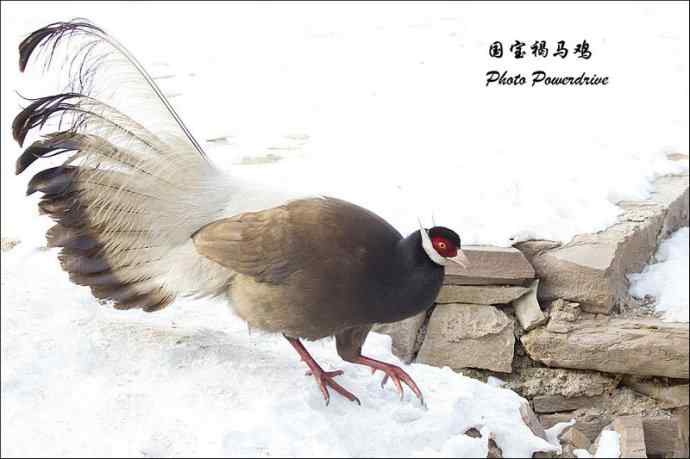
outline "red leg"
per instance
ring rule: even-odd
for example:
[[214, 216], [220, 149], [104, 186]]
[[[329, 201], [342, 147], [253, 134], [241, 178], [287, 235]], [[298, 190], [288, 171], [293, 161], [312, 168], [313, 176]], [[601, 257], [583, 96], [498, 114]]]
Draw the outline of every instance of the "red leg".
[[361, 405], [359, 399], [337, 383], [332, 379], [344, 373], [340, 370], [328, 372], [324, 371], [308, 352], [298, 339], [285, 336], [288, 341], [298, 353], [303, 361], [306, 363], [310, 370], [307, 374], [313, 375], [322, 393], [327, 406], [330, 400], [330, 395], [327, 388], [329, 386], [334, 390], [349, 400], [354, 401]]
[[410, 376], [403, 370], [397, 366], [363, 356], [359, 356], [352, 361], [354, 362], [372, 368], [372, 373], [378, 370], [383, 371], [385, 375], [381, 383], [382, 388], [390, 377], [396, 388], [400, 394], [401, 400], [403, 397], [403, 388], [401, 384], [401, 381], [405, 383], [420, 400], [423, 406], [424, 404], [424, 398], [419, 388]]

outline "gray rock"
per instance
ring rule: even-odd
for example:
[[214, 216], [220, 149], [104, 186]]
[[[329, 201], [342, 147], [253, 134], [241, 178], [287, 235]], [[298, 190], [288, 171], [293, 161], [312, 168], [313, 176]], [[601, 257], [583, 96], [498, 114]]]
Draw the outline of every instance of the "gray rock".
[[521, 251], [525, 255], [528, 260], [530, 260], [534, 257], [540, 254], [557, 248], [563, 246], [563, 243], [557, 241], [545, 240], [529, 240], [520, 242], [514, 244], [514, 247]]
[[689, 331], [688, 324], [663, 322], [655, 319], [627, 319], [599, 317], [572, 323], [561, 322], [564, 332], [555, 333], [541, 327], [521, 337], [523, 345], [531, 358], [552, 367], [598, 370], [604, 372], [629, 374], [647, 376], [662, 376], [687, 379], [689, 358]]
[[528, 331], [544, 323], [547, 319], [541, 309], [537, 296], [539, 281], [537, 278], [530, 286], [529, 292], [514, 301], [513, 304], [515, 315], [523, 329]]
[[690, 450], [689, 433], [689, 426], [690, 422], [689, 415], [689, 406], [678, 408], [673, 410], [673, 416], [678, 422], [680, 438], [676, 447], [676, 457], [682, 457], [686, 458], [689, 457]]
[[472, 438], [482, 438], [481, 433], [475, 428], [471, 428], [464, 432], [464, 435], [466, 435]]
[[[499, 459], [503, 458], [501, 448], [499, 448], [493, 438], [488, 438], [488, 448], [487, 459]], [[473, 438], [482, 438], [481, 434], [476, 428], [471, 428], [463, 434]]]
[[582, 448], [577, 448], [567, 444], [566, 445], [562, 445], [562, 454], [558, 457], [569, 459], [577, 459], [577, 455], [573, 452], [577, 449], [581, 449]]
[[508, 380], [506, 387], [517, 392], [523, 397], [531, 399], [540, 396], [556, 395], [570, 398], [577, 397], [594, 397], [613, 390], [618, 384], [619, 378], [599, 372], [556, 368], [531, 367], [533, 368], [522, 368], [519, 373], [514, 373], [515, 377]]
[[562, 453], [560, 457], [567, 458], [576, 458], [574, 451], [579, 449], [584, 450], [589, 450], [591, 447], [591, 442], [587, 436], [575, 427], [569, 427], [559, 437], [562, 449]]
[[622, 458], [647, 458], [647, 449], [645, 443], [645, 436], [642, 418], [638, 416], [617, 417], [612, 424], [603, 430], [615, 430], [620, 436], [620, 449]]
[[573, 449], [583, 449], [588, 450], [591, 446], [591, 442], [587, 436], [575, 427], [570, 427], [561, 434], [560, 439], [562, 445], [568, 445], [573, 447]]
[[539, 420], [531, 408], [528, 403], [523, 403], [519, 410], [523, 421], [530, 429], [534, 435], [548, 441], [547, 438], [544, 427]]
[[555, 459], [559, 457], [555, 451], [543, 452], [540, 451], [533, 453], [532, 458], [535, 459]]
[[535, 397], [533, 400], [534, 411], [538, 413], [552, 413], [578, 410], [576, 409], [591, 407], [601, 403], [602, 398], [598, 396], [592, 397], [584, 396], [567, 398], [560, 395], [545, 395]]
[[575, 413], [565, 413], [545, 414], [539, 416], [540, 421], [545, 429], [548, 429], [559, 423], [568, 422], [574, 419], [577, 421], [575, 425], [590, 441], [594, 441], [603, 428], [610, 422], [610, 418], [606, 417], [598, 416], [594, 414], [573, 412]]
[[513, 331], [513, 321], [505, 313], [490, 305], [446, 304], [436, 306], [428, 322], [426, 337], [415, 361], [441, 367], [448, 366], [454, 369], [469, 368], [480, 368], [509, 373], [512, 371], [512, 363], [515, 339]]
[[503, 457], [502, 449], [498, 447], [498, 446], [494, 439], [489, 437], [488, 444], [489, 449], [487, 455], [487, 459], [502, 459]]
[[436, 302], [441, 304], [456, 303], [493, 305], [510, 303], [524, 295], [529, 291], [529, 288], [518, 286], [480, 286], [458, 285], [444, 285], [438, 295]]
[[372, 329], [373, 331], [391, 336], [392, 340], [392, 352], [403, 361], [407, 363], [411, 362], [418, 351], [421, 344], [419, 334], [426, 318], [426, 311], [423, 312], [402, 321], [388, 324], [377, 324]]
[[576, 322], [581, 317], [582, 313], [579, 303], [570, 302], [562, 299], [558, 299], [551, 303], [549, 307], [549, 313], [550, 319], [547, 325], [548, 330], [555, 333], [567, 333], [570, 328], [570, 323]]
[[575, 427], [587, 436], [591, 442], [595, 440], [603, 428], [612, 423], [617, 417], [635, 415], [647, 419], [651, 418], [666, 419], [672, 418], [667, 410], [660, 409], [655, 401], [626, 387], [621, 387], [608, 394], [601, 394], [601, 403], [593, 407], [583, 408], [573, 411], [538, 415], [545, 428], [549, 428], [560, 422], [576, 421]]
[[642, 418], [647, 455], [651, 457], [687, 457], [687, 448], [684, 444], [682, 425], [680, 417], [674, 416], [665, 417], [659, 416], [655, 417]]
[[[658, 236], [661, 239], [665, 239], [678, 229], [684, 226], [688, 226], [690, 205], [689, 202], [690, 195], [689, 188], [689, 175], [682, 176], [667, 176], [659, 177], [655, 182], [655, 190], [649, 200], [663, 207], [668, 209], [665, 216], [662, 230]], [[679, 195], [678, 190], [684, 188], [685, 191]]]
[[534, 269], [522, 253], [514, 248], [510, 248], [490, 246], [464, 246], [463, 250], [470, 262], [466, 269], [454, 264], [447, 267], [444, 283], [454, 285], [527, 285], [535, 276]]
[[618, 204], [624, 211], [617, 223], [605, 230], [597, 233], [579, 235], [565, 245], [557, 246], [544, 241], [527, 241], [514, 245], [528, 257], [541, 281], [538, 298], [543, 301], [550, 301], [560, 298], [580, 303], [585, 311], [597, 313], [610, 314], [616, 305], [625, 300], [629, 286], [627, 274], [641, 271], [656, 251], [658, 241], [680, 227], [688, 225], [688, 175], [659, 177], [655, 183], [655, 192], [648, 200], [640, 202], [622, 202]]
[[623, 380], [624, 384], [638, 392], [653, 398], [659, 401], [662, 408], [675, 408], [689, 405], [689, 384], [684, 384], [668, 385], [652, 379], [648, 379], [632, 376], [626, 376]]

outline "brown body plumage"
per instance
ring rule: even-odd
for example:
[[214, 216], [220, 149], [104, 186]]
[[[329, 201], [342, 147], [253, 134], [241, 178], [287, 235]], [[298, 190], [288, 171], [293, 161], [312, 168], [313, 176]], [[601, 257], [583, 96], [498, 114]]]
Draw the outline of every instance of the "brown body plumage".
[[[284, 334], [306, 362], [328, 401], [327, 385], [353, 401], [357, 399], [332, 380], [339, 372], [323, 372], [297, 339], [315, 339], [335, 335], [338, 352], [346, 360], [384, 371], [402, 392], [400, 381], [407, 383], [420, 398], [421, 394], [407, 373], [396, 367], [361, 356], [361, 347], [373, 323], [399, 321], [431, 306], [441, 285], [445, 258], [454, 256], [461, 242], [455, 233], [442, 227], [416, 232], [406, 238], [377, 215], [345, 201], [322, 197], [302, 199], [265, 209], [252, 201], [243, 207], [240, 187], [231, 177], [215, 168], [143, 67], [116, 40], [86, 21], [74, 21], [48, 25], [28, 36], [20, 45], [20, 67], [23, 71], [37, 51], [48, 51], [48, 64], [64, 39], [82, 39], [84, 44], [71, 59], [69, 92], [33, 100], [14, 120], [13, 137], [22, 145], [30, 131], [59, 117], [58, 130], [31, 144], [17, 161], [17, 173], [21, 173], [38, 159], [64, 153], [69, 157], [62, 165], [40, 171], [29, 182], [28, 193], [44, 193], [38, 207], [58, 223], [47, 234], [49, 247], [61, 247], [60, 262], [74, 283], [90, 287], [95, 297], [111, 300], [116, 308], [156, 311], [170, 304], [179, 295], [203, 296], [227, 295], [234, 310], [254, 328]], [[136, 97], [126, 97], [112, 92], [113, 78], [123, 78], [118, 90], [131, 88]], [[144, 111], [136, 119], [123, 113], [135, 108], [134, 99]], [[108, 84], [99, 89], [95, 75], [109, 74]]]
[[[237, 273], [229, 289], [234, 310], [253, 327], [290, 336], [317, 339], [337, 334], [350, 328], [400, 320], [430, 305], [434, 298], [415, 297], [410, 290], [393, 281], [401, 278], [414, 282], [414, 267], [403, 260], [405, 252], [399, 248], [402, 238], [395, 229], [375, 214], [345, 201], [331, 198], [315, 198], [294, 201], [282, 206], [255, 213], [249, 213], [211, 223], [192, 236], [198, 252]], [[440, 287], [437, 279], [429, 279], [431, 291]]]

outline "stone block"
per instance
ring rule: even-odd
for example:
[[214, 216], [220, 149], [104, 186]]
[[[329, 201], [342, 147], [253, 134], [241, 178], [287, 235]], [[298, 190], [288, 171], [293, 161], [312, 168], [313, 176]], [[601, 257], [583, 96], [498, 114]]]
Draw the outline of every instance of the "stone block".
[[464, 246], [463, 250], [471, 263], [465, 268], [454, 264], [447, 267], [444, 283], [454, 285], [527, 285], [535, 276], [535, 271], [524, 255], [518, 250], [511, 248], [488, 246]]
[[426, 318], [427, 312], [425, 311], [412, 317], [398, 322], [387, 324], [378, 324], [373, 327], [372, 331], [388, 335], [392, 338], [392, 353], [406, 363], [410, 363], [418, 351], [420, 344], [418, 336]]
[[496, 286], [482, 285], [478, 286], [460, 285], [444, 285], [438, 295], [436, 302], [441, 304], [454, 303], [495, 305], [500, 304], [508, 304], [519, 298], [529, 292], [529, 288], [518, 286]]
[[655, 191], [647, 201], [626, 201], [618, 204], [624, 210], [617, 223], [602, 232], [578, 235], [567, 244], [557, 245], [543, 241], [526, 241], [514, 245], [524, 253], [532, 264], [540, 281], [539, 300], [550, 301], [560, 298], [579, 303], [585, 311], [604, 314], [609, 314], [626, 299], [629, 285], [627, 274], [641, 271], [656, 251], [659, 240], [681, 227], [688, 225], [688, 174], [659, 177], [655, 182]]
[[544, 395], [535, 397], [533, 400], [534, 411], [538, 413], [552, 413], [569, 411], [573, 411], [578, 409], [591, 407], [601, 403], [601, 397], [590, 397], [584, 396], [567, 398], [559, 395]]
[[531, 330], [544, 323], [548, 320], [542, 311], [538, 300], [537, 295], [539, 281], [537, 278], [530, 286], [528, 293], [515, 300], [513, 304], [515, 315], [522, 328], [527, 331]]
[[515, 341], [513, 320], [496, 307], [488, 305], [454, 304], [436, 305], [428, 323], [426, 337], [415, 361], [441, 367], [448, 366], [454, 369], [469, 368], [479, 368], [508, 373], [512, 371]]
[[544, 327], [536, 329], [521, 337], [523, 345], [531, 358], [552, 367], [598, 370], [604, 372], [648, 376], [664, 376], [674, 378], [688, 379], [689, 347], [689, 328], [687, 323], [669, 323], [654, 319], [630, 319], [599, 317], [572, 323], [562, 322], [562, 332], [553, 332]]

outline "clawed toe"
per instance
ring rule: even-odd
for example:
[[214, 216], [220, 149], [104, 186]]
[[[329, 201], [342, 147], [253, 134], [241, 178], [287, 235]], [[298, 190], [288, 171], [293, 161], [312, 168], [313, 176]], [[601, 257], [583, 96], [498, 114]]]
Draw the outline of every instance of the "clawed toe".
[[330, 387], [338, 393], [351, 401], [361, 405], [360, 400], [354, 395], [339, 384], [335, 382], [333, 378], [342, 374], [342, 371], [338, 370], [339, 371], [327, 372], [323, 372], [319, 375], [315, 375], [315, 378], [325, 399], [326, 405], [328, 405], [330, 401], [330, 396], [327, 387]]
[[[330, 404], [330, 398], [329, 387], [347, 399], [360, 405], [362, 404], [358, 398], [335, 381], [334, 378], [343, 374], [343, 370], [324, 371], [301, 344], [298, 339], [285, 336], [309, 368], [306, 374], [314, 377], [324, 398], [326, 405]], [[380, 370], [385, 374], [381, 382], [381, 387], [384, 387], [389, 378], [393, 383], [402, 401], [404, 397], [403, 383], [408, 386], [420, 401], [423, 407], [426, 407], [422, 393], [411, 377], [403, 370], [397, 366], [359, 355], [359, 357], [346, 359], [349, 361], [370, 367], [372, 370], [372, 375], [376, 370]]]
[[[322, 374], [330, 378], [343, 375], [345, 371], [341, 370], [337, 370], [333, 371], [326, 371], [322, 372]], [[313, 374], [311, 370], [309, 370], [305, 372], [305, 376], [313, 376]]]
[[402, 383], [408, 386], [421, 402], [422, 406], [426, 407], [421, 391], [411, 377], [403, 370], [396, 366], [365, 357], [361, 356], [356, 362], [371, 367], [373, 371], [380, 370], [385, 374], [381, 382], [381, 387], [384, 387], [390, 377], [402, 401], [404, 394]]
[[314, 377], [323, 395], [327, 406], [330, 401], [330, 395], [328, 389], [330, 387], [337, 392], [349, 400], [356, 402], [361, 406], [361, 403], [358, 398], [334, 381], [334, 378], [343, 374], [343, 370], [328, 371], [324, 371], [311, 356], [298, 339], [285, 336], [288, 341], [298, 353], [302, 359], [310, 369], [305, 373]]
[[335, 377], [345, 374], [342, 370], [328, 371], [316, 370], [316, 375], [313, 371], [309, 371], [305, 374], [315, 377], [316, 381], [320, 388], [325, 400], [327, 406], [330, 402], [330, 396], [327, 387], [331, 387], [335, 391], [349, 400], [355, 402], [359, 405], [361, 405], [360, 400], [350, 392], [334, 381]]

